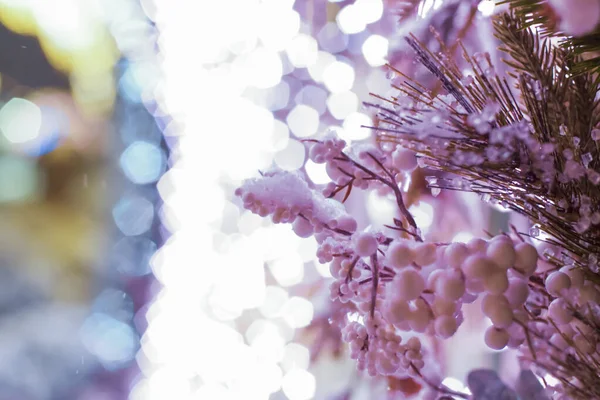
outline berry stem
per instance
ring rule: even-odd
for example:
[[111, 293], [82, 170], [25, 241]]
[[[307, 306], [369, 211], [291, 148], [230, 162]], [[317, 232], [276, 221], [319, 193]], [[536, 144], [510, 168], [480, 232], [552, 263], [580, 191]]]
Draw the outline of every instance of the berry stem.
[[373, 284], [371, 297], [371, 308], [370, 312], [372, 318], [374, 315], [376, 303], [377, 291], [379, 280], [379, 271], [378, 267], [377, 252], [371, 256], [372, 268], [372, 273], [373, 281], [372, 279]]
[[[397, 205], [401, 213], [416, 232], [418, 229], [416, 222], [406, 207], [401, 193], [399, 187], [395, 183], [392, 175], [391, 174], [376, 157], [369, 153], [368, 154], [374, 161], [390, 178], [389, 180], [363, 166], [363, 165], [352, 159], [346, 153], [341, 153], [341, 157], [336, 157], [336, 160], [349, 162], [356, 167], [390, 188], [393, 192], [395, 196]], [[423, 240], [418, 234], [414, 233], [413, 235], [417, 241], [422, 242]]]
[[352, 273], [360, 257], [356, 256], [352, 261], [352, 262], [349, 268], [348, 273], [345, 279], [345, 282], [348, 283], [352, 280]]

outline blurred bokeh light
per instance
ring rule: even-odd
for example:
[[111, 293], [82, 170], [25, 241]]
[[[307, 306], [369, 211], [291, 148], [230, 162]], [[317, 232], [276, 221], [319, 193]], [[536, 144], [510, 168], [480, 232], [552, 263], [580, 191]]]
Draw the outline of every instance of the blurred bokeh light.
[[138, 369], [135, 362], [141, 332], [145, 329], [143, 308], [151, 295], [150, 260], [161, 241], [155, 209], [160, 205], [157, 190], [151, 186], [167, 169], [167, 155], [153, 105], [153, 92], [158, 79], [155, 29], [138, 0], [98, 1], [90, 0], [30, 1], [0, 0], [0, 228], [0, 269], [2, 286], [0, 300], [0, 399], [39, 400], [62, 399], [126, 399]]

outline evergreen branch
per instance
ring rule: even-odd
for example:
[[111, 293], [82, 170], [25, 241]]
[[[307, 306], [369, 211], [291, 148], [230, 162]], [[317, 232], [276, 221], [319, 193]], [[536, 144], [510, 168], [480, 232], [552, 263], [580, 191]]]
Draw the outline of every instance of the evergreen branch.
[[500, 4], [509, 4], [512, 13], [520, 20], [523, 21], [522, 29], [534, 29], [541, 35], [545, 37], [555, 37], [560, 39], [560, 45], [565, 49], [569, 49], [575, 54], [582, 56], [574, 66], [573, 71], [579, 74], [589, 72], [600, 72], [600, 58], [596, 55], [600, 50], [600, 26], [594, 32], [578, 37], [573, 37], [561, 31], [557, 25], [557, 17], [552, 9], [548, 4], [547, 0], [504, 0], [497, 3]]
[[[516, 88], [515, 95], [506, 80], [495, 73], [488, 54], [471, 56], [463, 47], [463, 57], [473, 75], [463, 76], [464, 65], [459, 67], [447, 48], [435, 55], [414, 37], [406, 39], [416, 53], [418, 61], [438, 78], [445, 93], [437, 95], [390, 66], [405, 81], [394, 86], [402, 95], [386, 101], [381, 105], [366, 103], [377, 111], [380, 124], [374, 128], [380, 145], [399, 144], [413, 149], [419, 154], [421, 167], [449, 178], [438, 178], [430, 187], [471, 192], [481, 195], [484, 200], [500, 204], [527, 217], [551, 238], [544, 240], [559, 248], [562, 258], [552, 256], [546, 259], [558, 268], [567, 262], [581, 268], [590, 282], [600, 283], [600, 275], [594, 261], [600, 251], [600, 147], [591, 133], [600, 123], [599, 78], [589, 71], [578, 72], [582, 59], [573, 47], [554, 44], [538, 30], [529, 29], [529, 20], [515, 12], [499, 16], [495, 21], [496, 36], [501, 42]], [[592, 365], [579, 354], [569, 359], [568, 365], [556, 364], [554, 370], [546, 369], [561, 381], [565, 380], [567, 371], [585, 383], [600, 374], [600, 366]], [[564, 384], [574, 398], [596, 398], [598, 388], [591, 384], [583, 390]], [[546, 367], [544, 360], [534, 360], [539, 367]], [[524, 6], [533, 4], [523, 1]]]

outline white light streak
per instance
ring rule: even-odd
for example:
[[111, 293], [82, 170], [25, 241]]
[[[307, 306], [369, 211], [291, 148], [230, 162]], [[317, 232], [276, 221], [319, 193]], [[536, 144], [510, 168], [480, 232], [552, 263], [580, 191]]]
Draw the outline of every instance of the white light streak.
[[[174, 122], [169, 125], [168, 135], [179, 140], [172, 147], [171, 169], [157, 183], [164, 205], [160, 212], [164, 225], [174, 234], [152, 259], [151, 268], [163, 287], [147, 314], [148, 326], [137, 358], [143, 375], [132, 391], [129, 400], [180, 399], [268, 399], [272, 393], [282, 390], [289, 399], [309, 399], [315, 393], [315, 378], [308, 371], [308, 350], [291, 342], [295, 329], [309, 324], [313, 315], [312, 303], [301, 297], [289, 297], [286, 288], [303, 280], [305, 258], [299, 255], [299, 240], [288, 226], [272, 226], [244, 210], [232, 225], [230, 192], [223, 183], [233, 186], [275, 163], [286, 169], [297, 169], [305, 163], [304, 145], [289, 136], [304, 137], [315, 135], [319, 128], [319, 115], [315, 109], [305, 104], [297, 105], [284, 121], [276, 120], [269, 108], [273, 101], [254, 103], [243, 95], [248, 89], [272, 90], [281, 84], [284, 67], [279, 52], [284, 51], [294, 67], [311, 67], [311, 74], [322, 74], [332, 60], [318, 51], [316, 41], [310, 36], [299, 34], [300, 18], [291, 1], [263, 1], [231, 0], [220, 2], [173, 2], [169, 0], [144, 0], [144, 8], [149, 10], [159, 29], [163, 80], [154, 93], [162, 110], [174, 116]], [[241, 332], [235, 329], [235, 323], [248, 310], [253, 310], [263, 317], [256, 319]], [[348, 65], [340, 86], [351, 87], [354, 81], [354, 70]], [[271, 273], [278, 285], [265, 286], [265, 273]], [[228, 234], [219, 230], [227, 219]], [[320, 171], [311, 173], [318, 178]]]

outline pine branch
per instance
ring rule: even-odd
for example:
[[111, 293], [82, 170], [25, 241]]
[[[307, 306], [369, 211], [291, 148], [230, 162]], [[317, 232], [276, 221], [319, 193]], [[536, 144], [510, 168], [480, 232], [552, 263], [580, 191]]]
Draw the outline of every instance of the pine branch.
[[578, 73], [594, 72], [596, 73], [600, 72], [600, 59], [597, 55], [600, 50], [600, 26], [593, 32], [580, 37], [573, 37], [561, 31], [557, 25], [557, 18], [552, 9], [548, 4], [547, 0], [502, 0], [498, 4], [508, 4], [511, 10], [517, 18], [523, 21], [523, 29], [534, 29], [540, 34], [545, 37], [550, 37], [559, 38], [561, 46], [565, 49], [568, 49], [581, 57], [573, 67], [573, 72]]
[[[496, 34], [507, 56], [506, 63], [513, 68], [510, 74], [516, 84], [516, 92], [495, 72], [487, 55], [470, 56], [463, 48], [464, 57], [473, 75], [463, 76], [464, 65], [460, 67], [450, 54], [434, 54], [414, 37], [406, 39], [416, 53], [417, 60], [439, 79], [446, 94], [436, 95], [390, 66], [405, 81], [395, 86], [401, 94], [385, 101], [385, 105], [368, 104], [376, 109], [380, 123], [375, 129], [381, 146], [400, 144], [419, 153], [423, 170], [436, 172], [435, 182], [429, 187], [473, 192], [481, 195], [485, 200], [500, 204], [525, 216], [551, 237], [547, 241], [560, 249], [561, 256], [548, 258], [557, 269], [569, 262], [584, 271], [588, 280], [600, 285], [600, 276], [596, 263], [600, 250], [600, 149], [591, 133], [600, 120], [599, 102], [596, 98], [600, 80], [591, 73], [574, 73], [580, 59], [573, 49], [554, 45], [548, 38], [526, 27], [527, 21], [514, 14], [504, 14], [495, 21]], [[567, 365], [556, 365], [551, 372], [561, 381], [569, 381], [565, 371], [580, 371], [577, 375], [582, 381], [591, 382], [590, 377], [600, 375], [600, 368], [583, 368], [587, 363], [585, 357], [573, 357]], [[573, 398], [594, 398], [600, 390], [591, 384], [585, 391], [572, 391]]]

